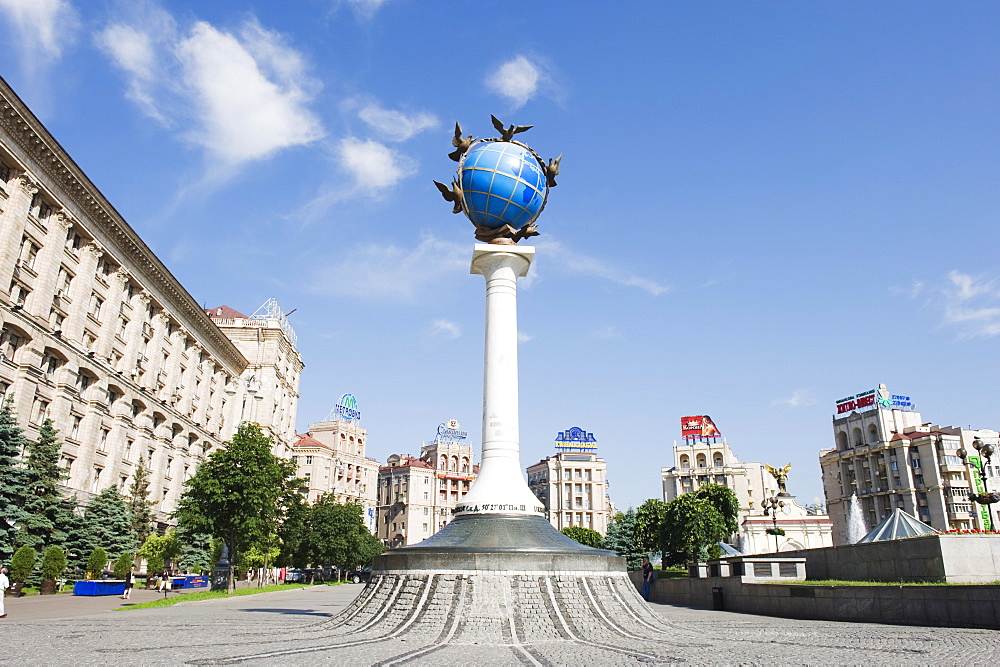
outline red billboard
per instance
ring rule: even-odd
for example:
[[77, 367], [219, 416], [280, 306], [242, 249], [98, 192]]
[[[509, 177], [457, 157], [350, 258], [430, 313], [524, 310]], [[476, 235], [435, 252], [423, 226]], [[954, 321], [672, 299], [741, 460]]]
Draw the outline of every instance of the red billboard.
[[698, 416], [687, 416], [681, 418], [681, 423], [682, 437], [686, 438], [707, 437], [716, 438], [721, 437], [721, 433], [708, 415], [700, 415]]

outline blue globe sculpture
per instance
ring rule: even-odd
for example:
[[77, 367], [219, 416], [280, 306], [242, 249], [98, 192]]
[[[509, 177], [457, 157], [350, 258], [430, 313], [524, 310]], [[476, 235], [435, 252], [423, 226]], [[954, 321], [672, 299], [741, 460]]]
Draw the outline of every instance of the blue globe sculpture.
[[541, 163], [533, 151], [518, 142], [492, 141], [480, 141], [470, 147], [463, 157], [458, 169], [466, 214], [474, 224], [494, 229], [509, 225], [516, 229], [532, 222], [536, 219], [545, 205], [548, 189], [546, 176]]

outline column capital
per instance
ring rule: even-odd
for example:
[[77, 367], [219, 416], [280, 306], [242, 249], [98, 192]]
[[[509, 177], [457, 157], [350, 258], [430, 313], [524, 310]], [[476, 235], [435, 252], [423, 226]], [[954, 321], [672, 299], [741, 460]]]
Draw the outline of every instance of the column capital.
[[38, 193], [40, 189], [39, 183], [27, 172], [23, 172], [18, 177], [18, 185], [20, 189], [30, 196], [32, 196]]
[[104, 254], [104, 250], [102, 246], [95, 241], [86, 245], [85, 250], [95, 259], [100, 259]]
[[511, 244], [475, 244], [470, 273], [485, 275], [489, 267], [505, 260], [512, 261], [512, 268], [515, 268], [517, 276], [522, 277], [526, 276], [536, 249], [532, 246], [519, 246]]

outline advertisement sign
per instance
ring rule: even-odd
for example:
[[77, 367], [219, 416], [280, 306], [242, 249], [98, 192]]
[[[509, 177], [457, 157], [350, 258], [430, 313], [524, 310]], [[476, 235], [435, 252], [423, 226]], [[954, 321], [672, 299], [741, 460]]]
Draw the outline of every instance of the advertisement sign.
[[453, 419], [442, 423], [437, 427], [436, 443], [441, 444], [463, 444], [468, 437], [468, 433], [462, 430], [458, 421]]
[[[992, 530], [992, 524], [990, 514], [990, 505], [986, 505], [974, 503], [978, 510], [984, 530]], [[982, 479], [979, 475], [973, 473], [974, 488], [976, 494], [981, 494], [987, 492]], [[968, 461], [972, 466], [977, 468], [982, 464], [979, 455], [968, 455]]]
[[836, 414], [844, 414], [852, 412], [863, 412], [876, 409], [892, 409], [908, 411], [912, 409], [913, 405], [910, 396], [889, 394], [885, 384], [880, 384], [877, 389], [865, 391], [836, 401]]
[[716, 438], [721, 437], [721, 433], [714, 423], [708, 415], [700, 415], [696, 416], [687, 416], [681, 418], [682, 438]]
[[353, 394], [348, 393], [343, 395], [335, 407], [335, 411], [337, 419], [345, 421], [360, 420], [360, 412], [357, 408], [356, 400]]
[[563, 432], [559, 432], [555, 441], [555, 449], [562, 451], [596, 451], [597, 447], [597, 442], [593, 433], [589, 433], [578, 427], [574, 427]]

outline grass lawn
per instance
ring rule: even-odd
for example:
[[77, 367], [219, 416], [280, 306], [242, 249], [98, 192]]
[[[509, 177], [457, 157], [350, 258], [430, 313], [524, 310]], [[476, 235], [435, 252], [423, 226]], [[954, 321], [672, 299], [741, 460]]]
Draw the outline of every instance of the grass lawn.
[[[117, 608], [113, 611], [123, 611], [139, 609], [171, 606], [183, 602], [192, 602], [222, 598], [245, 596], [277, 591], [306, 588], [310, 586], [297, 583], [292, 584], [282, 584], [266, 586], [261, 588], [246, 588], [236, 589], [231, 595], [223, 591], [202, 591], [191, 593], [181, 594], [174, 597], [167, 597], [160, 599]], [[315, 584], [318, 585], [339, 585], [334, 582], [326, 584]]]
[[[968, 584], [941, 582], [895, 581], [897, 582], [873, 581], [824, 580], [808, 580], [804, 581], [768, 581], [765, 583], [774, 583], [788, 585], [842, 586], [891, 586], [895, 587], [906, 586], [952, 586], [975, 585], [977, 584]], [[985, 585], [998, 585], [1000, 582], [993, 582]]]

